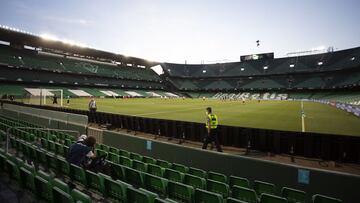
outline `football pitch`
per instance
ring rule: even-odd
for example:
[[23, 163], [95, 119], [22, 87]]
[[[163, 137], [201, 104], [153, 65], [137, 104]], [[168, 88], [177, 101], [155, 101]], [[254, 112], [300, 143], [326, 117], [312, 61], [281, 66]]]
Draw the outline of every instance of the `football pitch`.
[[[302, 109], [300, 101], [260, 101], [246, 101], [244, 105], [241, 101], [224, 101], [209, 99], [204, 100], [200, 99], [139, 99], [114, 99], [110, 98], [100, 99], [96, 99], [98, 111], [152, 118], [188, 121], [201, 123], [205, 121], [205, 108], [209, 106], [213, 108], [213, 112], [218, 115], [219, 120], [219, 124], [223, 125], [247, 127], [282, 130], [293, 131], [300, 131], [304, 128], [305, 132], [312, 132], [360, 136], [360, 119], [346, 112], [324, 104], [309, 102], [303, 102], [303, 108], [305, 116], [302, 122]], [[64, 99], [64, 105], [69, 108], [78, 109], [87, 109], [89, 100], [84, 98], [71, 99], [69, 106]]]

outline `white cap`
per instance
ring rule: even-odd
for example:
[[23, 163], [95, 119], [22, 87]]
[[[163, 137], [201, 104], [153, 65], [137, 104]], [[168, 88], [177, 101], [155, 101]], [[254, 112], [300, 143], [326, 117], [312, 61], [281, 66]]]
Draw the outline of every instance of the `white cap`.
[[87, 137], [87, 135], [83, 134], [80, 136], [79, 137], [77, 141], [79, 141], [77, 142], [84, 141]]

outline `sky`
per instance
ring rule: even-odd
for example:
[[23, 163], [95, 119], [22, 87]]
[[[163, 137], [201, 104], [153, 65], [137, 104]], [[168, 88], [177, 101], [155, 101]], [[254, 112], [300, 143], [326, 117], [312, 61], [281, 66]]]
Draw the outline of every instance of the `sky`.
[[[0, 0], [0, 24], [9, 26], [37, 34], [55, 36], [60, 39], [74, 41], [98, 49], [159, 62], [188, 63], [214, 63], [238, 61], [241, 55], [269, 52], [274, 52], [276, 57], [284, 57], [290, 52], [309, 50], [321, 46], [325, 47], [332, 46], [337, 50], [360, 46], [360, 0], [354, 0], [210, 0], [43, 0]], [[256, 46], [256, 40], [260, 40], [260, 46]]]

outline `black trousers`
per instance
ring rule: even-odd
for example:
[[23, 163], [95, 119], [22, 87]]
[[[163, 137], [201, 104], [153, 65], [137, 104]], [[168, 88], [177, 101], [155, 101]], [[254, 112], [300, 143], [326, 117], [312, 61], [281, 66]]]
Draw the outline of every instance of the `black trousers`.
[[206, 149], [207, 149], [207, 145], [210, 143], [215, 142], [215, 146], [216, 146], [218, 152], [222, 152], [222, 151], [219, 141], [218, 136], [217, 129], [211, 129], [210, 132], [210, 134], [207, 134], [204, 139], [203, 143], [203, 147], [201, 148]]

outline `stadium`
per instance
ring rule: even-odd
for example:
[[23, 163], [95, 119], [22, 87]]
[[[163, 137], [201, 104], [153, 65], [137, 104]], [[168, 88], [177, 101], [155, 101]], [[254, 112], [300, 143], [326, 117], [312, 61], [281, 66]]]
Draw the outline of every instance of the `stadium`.
[[[211, 203], [352, 203], [360, 201], [360, 100], [360, 44], [341, 49], [330, 47], [326, 49], [294, 52], [282, 57], [275, 57], [273, 52], [260, 52], [243, 55], [237, 61], [201, 63], [158, 62], [140, 57], [134, 57], [70, 42], [39, 34], [35, 34], [0, 24], [0, 175], [0, 202], [78, 202], [89, 203], [93, 202], [156, 203], [166, 202]], [[70, 162], [75, 145], [84, 145], [90, 136], [97, 143], [90, 149], [94, 156], [92, 163], [99, 164], [92, 168]], [[201, 149], [212, 128], [213, 124], [223, 151], [216, 152], [212, 139], [210, 150]], [[217, 123], [212, 124], [205, 111], [209, 106], [218, 117]], [[88, 138], [79, 141], [82, 135]], [[258, 39], [255, 46], [261, 46]]]

